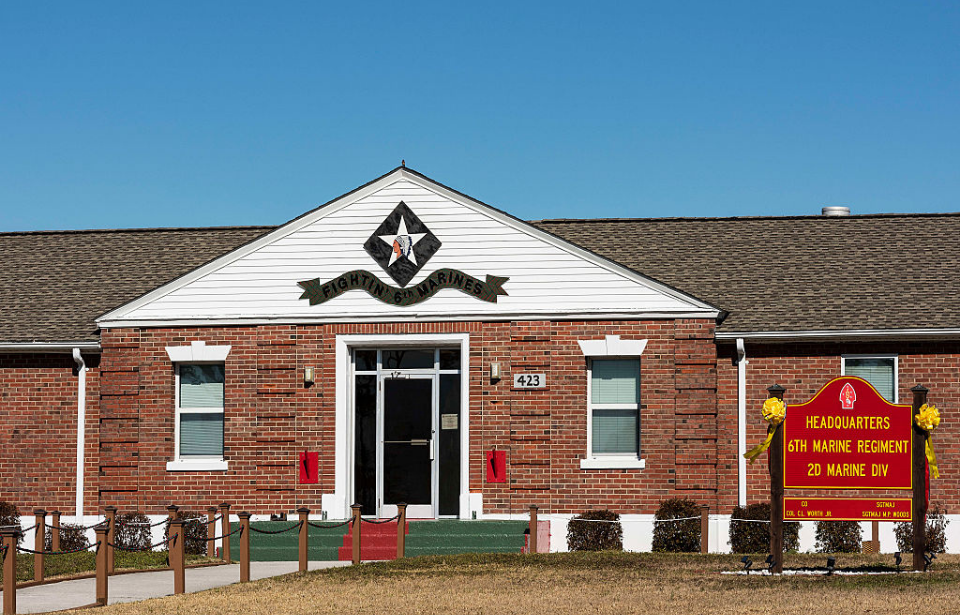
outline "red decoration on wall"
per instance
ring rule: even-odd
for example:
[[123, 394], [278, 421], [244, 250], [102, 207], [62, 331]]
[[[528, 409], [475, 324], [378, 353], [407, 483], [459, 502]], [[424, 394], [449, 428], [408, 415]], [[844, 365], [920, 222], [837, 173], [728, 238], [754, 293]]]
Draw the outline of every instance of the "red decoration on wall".
[[315, 484], [319, 483], [319, 452], [304, 452], [299, 453], [299, 484]]
[[506, 482], [506, 452], [493, 450], [486, 453], [486, 482], [491, 483], [502, 483]]

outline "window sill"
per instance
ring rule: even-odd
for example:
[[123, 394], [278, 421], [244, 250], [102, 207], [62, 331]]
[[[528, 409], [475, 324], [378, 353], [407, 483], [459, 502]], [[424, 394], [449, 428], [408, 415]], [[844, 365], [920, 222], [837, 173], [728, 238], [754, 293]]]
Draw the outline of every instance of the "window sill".
[[580, 469], [644, 469], [645, 465], [645, 460], [641, 458], [623, 457], [594, 457], [580, 460]]
[[166, 467], [167, 471], [228, 471], [228, 464], [225, 460], [203, 459], [196, 460], [183, 460], [167, 462]]

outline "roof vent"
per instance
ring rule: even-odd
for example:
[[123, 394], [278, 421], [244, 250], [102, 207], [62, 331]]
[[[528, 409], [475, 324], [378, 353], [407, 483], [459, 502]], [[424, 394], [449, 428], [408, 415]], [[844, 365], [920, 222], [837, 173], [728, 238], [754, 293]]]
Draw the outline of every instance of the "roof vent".
[[827, 206], [822, 208], [822, 216], [850, 216], [850, 208], [843, 206]]

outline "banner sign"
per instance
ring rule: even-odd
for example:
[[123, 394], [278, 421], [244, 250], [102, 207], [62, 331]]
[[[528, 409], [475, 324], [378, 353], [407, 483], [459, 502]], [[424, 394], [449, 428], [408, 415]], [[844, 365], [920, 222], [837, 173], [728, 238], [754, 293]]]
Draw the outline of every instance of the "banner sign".
[[784, 487], [788, 489], [912, 489], [912, 406], [888, 403], [866, 380], [855, 377], [840, 377], [827, 383], [809, 402], [788, 406], [783, 426]]
[[482, 280], [458, 270], [449, 268], [437, 269], [421, 282], [409, 288], [399, 288], [382, 282], [376, 275], [366, 270], [354, 270], [322, 283], [319, 278], [298, 282], [299, 286], [305, 290], [299, 299], [308, 299], [311, 306], [323, 303], [350, 290], [364, 290], [371, 296], [387, 304], [405, 306], [416, 304], [431, 297], [441, 289], [452, 288], [487, 302], [497, 303], [497, 297], [508, 293], [501, 287], [510, 278], [486, 275], [486, 279]]
[[820, 498], [784, 497], [784, 521], [799, 520], [887, 521], [912, 522], [912, 498]]

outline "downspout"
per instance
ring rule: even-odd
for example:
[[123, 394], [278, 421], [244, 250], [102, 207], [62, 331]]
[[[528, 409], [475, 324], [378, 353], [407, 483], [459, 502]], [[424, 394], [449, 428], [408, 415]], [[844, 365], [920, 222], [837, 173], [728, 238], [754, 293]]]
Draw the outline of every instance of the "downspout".
[[746, 451], [746, 367], [747, 363], [744, 338], [736, 338], [738, 380], [738, 502], [740, 506], [745, 506], [747, 502], [746, 461], [744, 455]]
[[84, 446], [85, 442], [86, 378], [87, 367], [82, 357], [80, 348], [75, 347], [72, 352], [73, 358], [77, 365], [78, 373], [78, 383], [77, 396], [78, 400], [77, 415], [77, 454], [76, 477], [76, 516], [79, 523], [83, 525], [84, 499], [84, 459], [85, 453]]

